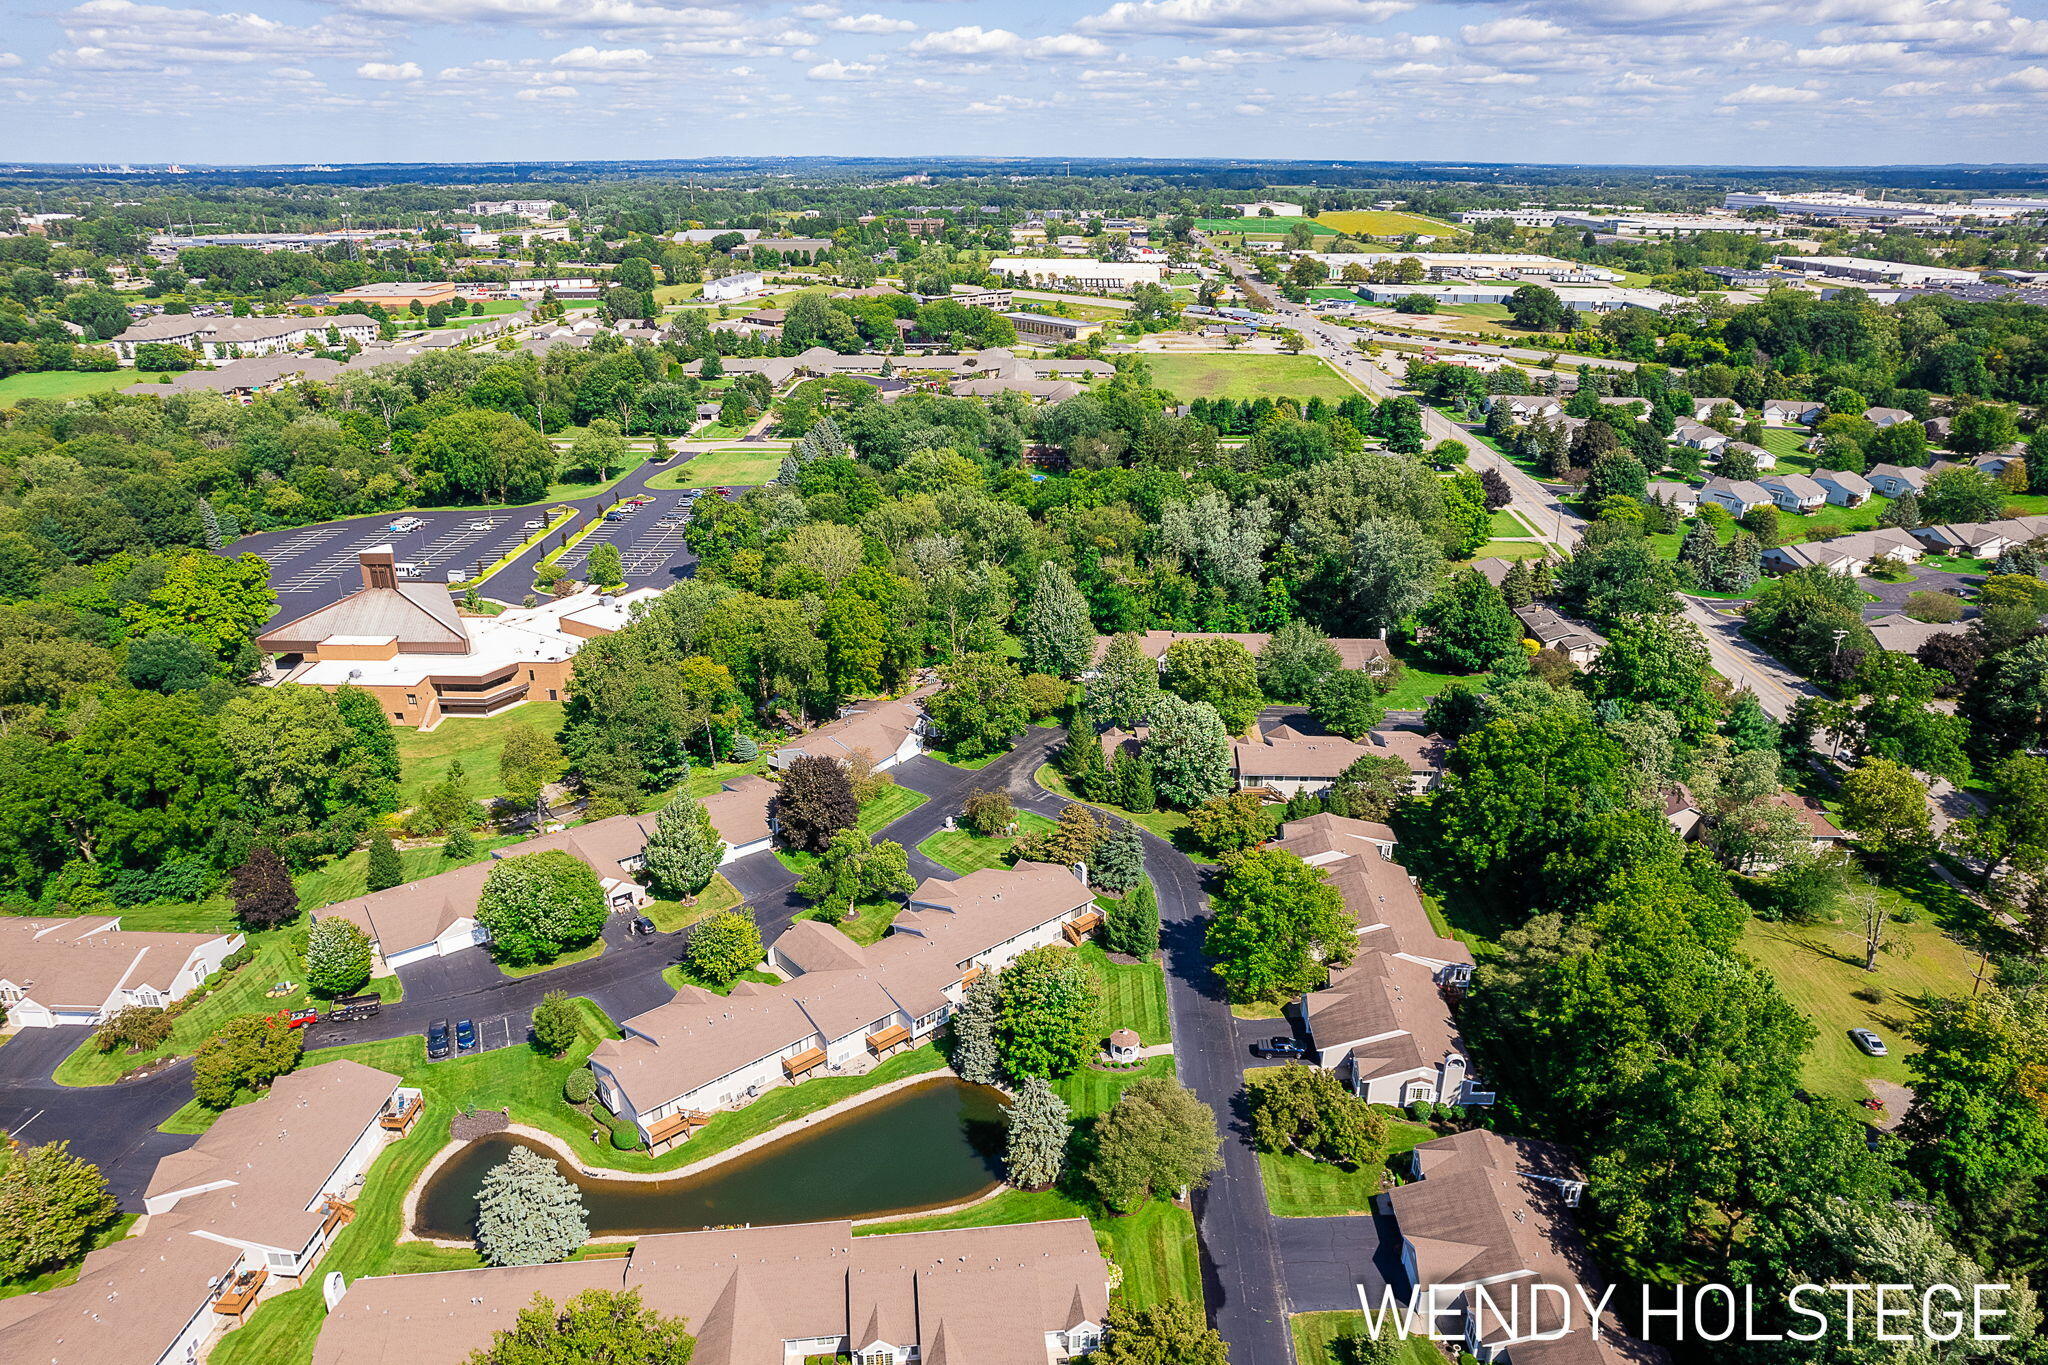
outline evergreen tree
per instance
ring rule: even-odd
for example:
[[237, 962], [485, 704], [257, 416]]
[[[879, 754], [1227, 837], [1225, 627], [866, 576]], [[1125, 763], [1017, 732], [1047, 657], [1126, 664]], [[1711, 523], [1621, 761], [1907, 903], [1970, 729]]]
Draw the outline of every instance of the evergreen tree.
[[1108, 776], [1109, 801], [1125, 810], [1142, 814], [1156, 810], [1158, 802], [1153, 765], [1143, 755], [1120, 750], [1109, 765]]
[[366, 875], [366, 890], [373, 893], [399, 885], [405, 880], [402, 862], [389, 834], [379, 830], [371, 836], [368, 852]]
[[743, 733], [736, 733], [732, 738], [728, 751], [730, 761], [737, 764], [746, 764], [754, 762], [759, 755], [758, 745], [753, 738]]
[[1141, 881], [1120, 902], [1109, 908], [1104, 929], [1105, 944], [1112, 951], [1141, 959], [1149, 957], [1159, 947], [1160, 927], [1156, 898], [1149, 882]]
[[1727, 592], [1742, 592], [1755, 584], [1762, 574], [1762, 546], [1755, 536], [1745, 531], [1738, 531], [1727, 546], [1720, 549], [1713, 581], [1717, 590]]
[[1021, 615], [1019, 631], [1026, 670], [1072, 679], [1089, 667], [1094, 647], [1094, 635], [1087, 604], [1065, 568], [1050, 560], [1041, 567], [1034, 593]]
[[1878, 522], [1881, 527], [1911, 529], [1923, 524], [1922, 515], [1918, 496], [1909, 490], [1890, 503], [1879, 516]]
[[1077, 706], [1068, 724], [1065, 741], [1060, 757], [1061, 769], [1076, 794], [1087, 800], [1103, 801], [1108, 794], [1107, 772], [1101, 744], [1092, 721], [1086, 711]]
[[1500, 594], [1511, 609], [1529, 605], [1533, 599], [1533, 576], [1526, 560], [1517, 559], [1513, 562], [1504, 576]]
[[1720, 543], [1713, 527], [1704, 517], [1695, 520], [1683, 539], [1677, 556], [1678, 562], [1693, 569], [1701, 585], [1711, 586], [1719, 571]]
[[200, 498], [197, 504], [208, 549], [218, 551], [224, 546], [219, 520], [214, 508], [206, 499]]
[[1781, 733], [1780, 725], [1766, 714], [1754, 694], [1746, 689], [1736, 694], [1722, 730], [1735, 752], [1774, 751], [1779, 748]]
[[237, 918], [245, 926], [255, 929], [276, 928], [298, 915], [298, 895], [287, 870], [273, 848], [267, 845], [259, 845], [251, 849], [245, 860], [231, 876], [231, 893]]
[[1112, 639], [1092, 677], [1084, 682], [1086, 708], [1101, 724], [1125, 728], [1144, 723], [1160, 690], [1158, 663], [1143, 653], [1137, 635], [1126, 633]]
[[1094, 884], [1113, 895], [1123, 895], [1139, 882], [1144, 873], [1144, 850], [1142, 842], [1134, 826], [1126, 822], [1114, 822], [1104, 836], [1098, 840], [1089, 868], [1090, 878]]
[[987, 973], [965, 989], [958, 1005], [953, 1009], [950, 1022], [952, 1036], [951, 1067], [962, 1079], [975, 1084], [994, 1084], [999, 1078], [1000, 1055], [997, 1050], [995, 1033], [1001, 1005], [1001, 988], [995, 975]]
[[651, 887], [662, 897], [687, 900], [696, 897], [708, 884], [722, 860], [726, 847], [702, 801], [684, 792], [658, 814], [655, 829], [644, 848], [643, 860]]
[[307, 983], [314, 991], [332, 999], [353, 994], [369, 981], [373, 964], [372, 948], [369, 939], [355, 924], [336, 915], [317, 920], [309, 933], [304, 958]]
[[1056, 1183], [1063, 1169], [1072, 1129], [1069, 1109], [1042, 1076], [1029, 1076], [1019, 1086], [1015, 1100], [1004, 1108], [1008, 1121], [1005, 1167], [1007, 1183], [1019, 1189], [1044, 1190]]
[[470, 861], [476, 856], [477, 848], [475, 837], [467, 827], [458, 826], [451, 830], [442, 848], [443, 857], [452, 861]]
[[571, 998], [563, 990], [548, 991], [531, 1015], [532, 1044], [545, 1056], [561, 1057], [575, 1044], [580, 1032], [577, 1013]]
[[478, 1250], [489, 1264], [501, 1266], [537, 1264], [565, 1260], [588, 1239], [588, 1224], [580, 1192], [560, 1171], [554, 1159], [524, 1146], [514, 1148], [506, 1160], [487, 1173], [477, 1197], [476, 1238]]

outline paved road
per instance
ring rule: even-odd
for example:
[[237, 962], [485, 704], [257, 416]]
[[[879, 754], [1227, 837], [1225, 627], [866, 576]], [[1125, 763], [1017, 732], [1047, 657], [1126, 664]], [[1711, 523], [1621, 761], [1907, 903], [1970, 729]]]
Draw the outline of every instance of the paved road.
[[87, 1026], [20, 1030], [0, 1051], [0, 1129], [30, 1145], [68, 1138], [73, 1152], [101, 1168], [122, 1207], [139, 1212], [142, 1193], [160, 1158], [192, 1145], [194, 1136], [160, 1134], [154, 1129], [191, 1099], [190, 1064], [181, 1064], [143, 1080], [90, 1088], [62, 1087], [49, 1078], [57, 1065], [92, 1034]]
[[1821, 695], [1818, 690], [1763, 650], [1740, 631], [1740, 618], [1721, 614], [1714, 600], [1682, 597], [1683, 614], [1701, 630], [1714, 668], [1729, 680], [1753, 693], [1764, 711], [1775, 719], [1784, 720], [1800, 697]]

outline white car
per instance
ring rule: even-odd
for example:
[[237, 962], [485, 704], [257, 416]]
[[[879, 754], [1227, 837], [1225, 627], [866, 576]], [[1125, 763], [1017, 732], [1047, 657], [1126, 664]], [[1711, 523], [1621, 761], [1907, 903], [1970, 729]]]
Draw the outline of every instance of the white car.
[[1888, 1047], [1878, 1035], [1866, 1028], [1849, 1029], [1849, 1037], [1860, 1050], [1873, 1057], [1880, 1057], [1888, 1055]]

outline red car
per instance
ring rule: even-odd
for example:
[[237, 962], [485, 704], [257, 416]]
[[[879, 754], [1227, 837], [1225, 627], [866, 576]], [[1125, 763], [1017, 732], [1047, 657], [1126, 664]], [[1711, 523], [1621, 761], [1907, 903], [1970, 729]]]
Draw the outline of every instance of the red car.
[[320, 1015], [318, 1009], [308, 1008], [303, 1008], [286, 1013], [282, 1018], [288, 1027], [296, 1029], [304, 1028], [318, 1021]]
[[645, 495], [639, 495], [628, 500], [635, 505], [644, 505], [651, 504], [657, 500], [651, 496]]

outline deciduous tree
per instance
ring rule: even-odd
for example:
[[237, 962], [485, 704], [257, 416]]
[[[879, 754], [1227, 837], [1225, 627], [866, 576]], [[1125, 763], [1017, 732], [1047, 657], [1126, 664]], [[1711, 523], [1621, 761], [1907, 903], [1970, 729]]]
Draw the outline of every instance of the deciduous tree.
[[793, 850], [822, 853], [837, 833], [855, 827], [859, 813], [847, 768], [832, 758], [817, 755], [800, 756], [785, 769], [776, 800], [777, 824], [784, 843]]
[[751, 915], [727, 911], [709, 917], [693, 928], [687, 946], [687, 962], [697, 976], [718, 986], [726, 986], [760, 964], [765, 954], [760, 934]]
[[600, 882], [591, 867], [572, 854], [558, 849], [506, 857], [492, 864], [477, 898], [476, 921], [490, 933], [491, 951], [498, 959], [520, 965], [550, 960], [565, 951], [586, 945], [601, 933], [609, 912]]
[[0, 1276], [13, 1280], [78, 1260], [89, 1248], [96, 1234], [116, 1217], [117, 1205], [99, 1168], [69, 1152], [68, 1140], [16, 1149], [0, 1168]]
[[1152, 1197], [1174, 1198], [1181, 1190], [1200, 1187], [1220, 1165], [1220, 1140], [1214, 1112], [1192, 1091], [1167, 1078], [1144, 1077], [1126, 1086], [1110, 1111], [1097, 1125], [1095, 1150], [1087, 1174], [1104, 1204], [1117, 1213], [1130, 1213]]
[[1003, 1070], [1012, 1077], [1040, 1076], [1054, 1078], [1070, 1074], [1086, 1062], [1099, 1045], [1102, 999], [1100, 982], [1072, 948], [1059, 944], [1030, 949], [1013, 960], [1000, 974], [1001, 994], [995, 1036]]
[[372, 948], [368, 937], [353, 923], [337, 915], [319, 919], [310, 931], [304, 956], [307, 982], [314, 991], [331, 998], [352, 995], [369, 981], [373, 964]]
[[196, 1099], [216, 1111], [230, 1107], [239, 1088], [262, 1089], [297, 1066], [303, 1047], [302, 1032], [289, 1026], [282, 1016], [243, 1015], [229, 1020], [197, 1049], [193, 1062], [193, 1088]]
[[1268, 848], [1239, 855], [1227, 863], [1220, 889], [1212, 901], [1213, 915], [1206, 937], [1207, 951], [1217, 959], [1215, 970], [1233, 1001], [1276, 1000], [1320, 986], [1329, 964], [1347, 961], [1355, 947], [1357, 925], [1339, 893], [1323, 872], [1290, 853]]

